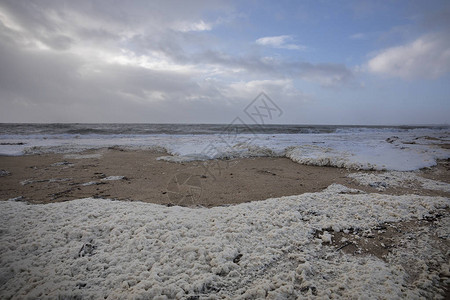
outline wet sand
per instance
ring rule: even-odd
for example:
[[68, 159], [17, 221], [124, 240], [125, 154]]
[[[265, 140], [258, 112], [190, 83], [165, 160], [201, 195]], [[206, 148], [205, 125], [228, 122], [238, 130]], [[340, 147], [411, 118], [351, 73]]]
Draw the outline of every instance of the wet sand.
[[[249, 158], [224, 161], [220, 160], [205, 162], [173, 163], [156, 159], [167, 154], [148, 151], [131, 151], [119, 149], [102, 149], [73, 155], [55, 154], [34, 155], [17, 157], [0, 157], [0, 168], [9, 171], [10, 175], [1, 177], [0, 201], [18, 197], [30, 203], [44, 203], [65, 201], [87, 197], [98, 197], [122, 200], [141, 201], [160, 204], [189, 206], [200, 205], [209, 207], [214, 206], [239, 203], [322, 190], [332, 183], [346, 181], [347, 170], [329, 167], [302, 166], [286, 158]], [[104, 180], [110, 176], [125, 176], [122, 180]], [[91, 182], [96, 184], [84, 185]]]
[[[369, 192], [381, 192], [370, 187], [360, 185], [346, 176], [354, 171], [338, 168], [299, 165], [286, 158], [244, 158], [232, 160], [217, 160], [204, 162], [173, 163], [156, 159], [167, 154], [149, 151], [107, 148], [75, 154], [46, 154], [15, 157], [0, 156], [0, 169], [7, 171], [9, 175], [0, 177], [0, 201], [14, 198], [34, 204], [65, 201], [88, 197], [148, 202], [166, 205], [199, 206], [208, 207], [246, 202], [319, 191], [333, 183], [337, 183]], [[422, 170], [419, 174], [424, 177], [450, 183], [449, 161], [441, 161], [438, 166]], [[396, 187], [382, 192], [390, 194], [407, 194], [412, 193], [433, 196], [448, 196], [445, 192]]]

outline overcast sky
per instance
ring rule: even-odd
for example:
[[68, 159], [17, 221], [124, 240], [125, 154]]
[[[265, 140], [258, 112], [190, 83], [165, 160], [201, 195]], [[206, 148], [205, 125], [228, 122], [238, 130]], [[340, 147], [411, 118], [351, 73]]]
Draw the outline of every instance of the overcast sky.
[[241, 115], [243, 110], [262, 90], [285, 112], [275, 123], [318, 124], [450, 124], [450, 1], [362, 1], [90, 1], [0, 0], [0, 122], [70, 122], [227, 123]]

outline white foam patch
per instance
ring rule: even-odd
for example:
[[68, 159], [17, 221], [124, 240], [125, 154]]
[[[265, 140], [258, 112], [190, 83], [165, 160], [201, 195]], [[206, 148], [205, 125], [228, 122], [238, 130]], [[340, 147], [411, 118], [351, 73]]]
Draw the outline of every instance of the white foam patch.
[[[108, 298], [185, 299], [191, 296], [203, 298], [255, 299], [260, 298], [285, 299], [311, 296], [341, 298], [409, 298], [429, 297], [436, 295], [435, 271], [429, 269], [430, 277], [422, 276], [419, 282], [408, 282], [408, 275], [402, 266], [402, 255], [398, 254], [398, 261], [386, 263], [374, 257], [358, 257], [345, 255], [322, 243], [330, 240], [326, 234], [320, 239], [314, 237], [314, 230], [339, 230], [351, 228], [367, 229], [381, 222], [392, 222], [422, 217], [440, 208], [448, 208], [450, 201], [446, 197], [400, 196], [373, 194], [342, 194], [349, 190], [337, 185], [319, 193], [305, 194], [223, 207], [193, 209], [180, 207], [170, 207], [138, 202], [123, 202], [92, 198], [41, 205], [29, 205], [19, 202], [0, 202], [0, 255], [0, 288], [4, 298]], [[425, 258], [420, 258], [421, 263], [426, 263]], [[447, 235], [450, 229], [443, 228]]]
[[[261, 146], [249, 144], [247, 144], [244, 142], [239, 142], [232, 146], [227, 145], [213, 144], [211, 146], [210, 152], [208, 148], [205, 148], [205, 153], [185, 154], [180, 154], [180, 152], [170, 152], [174, 155], [168, 156], [162, 156], [156, 159], [161, 160], [178, 163], [194, 161], [203, 161], [213, 159], [247, 158], [250, 157], [279, 157], [284, 155], [284, 151], [280, 150], [276, 151], [268, 147]], [[246, 142], [248, 142], [248, 138], [246, 138]]]
[[36, 183], [42, 183], [46, 182], [50, 183], [59, 182], [64, 182], [72, 180], [72, 178], [53, 178], [49, 179], [38, 179], [34, 180], [30, 179], [24, 180], [19, 183], [22, 185], [26, 185]]
[[406, 172], [388, 171], [390, 172], [378, 173], [361, 173], [363, 172], [353, 173], [349, 174], [348, 177], [352, 178], [360, 184], [373, 187], [380, 191], [385, 190], [390, 187], [416, 187], [417, 185], [424, 189], [434, 190], [438, 190], [450, 193], [450, 184], [443, 182], [424, 178], [420, 176], [413, 172]]
[[97, 185], [101, 183], [100, 182], [94, 181], [89, 181], [91, 182], [87, 182], [80, 185], [85, 186]]
[[7, 176], [11, 174], [9, 171], [1, 169], [0, 172], [0, 177]]
[[338, 167], [356, 170], [385, 170], [408, 171], [436, 165], [436, 159], [446, 159], [450, 152], [435, 146], [428, 146], [408, 145], [411, 147], [406, 147], [402, 145], [392, 145], [383, 141], [374, 140], [358, 145], [354, 145], [352, 141], [348, 141], [349, 145], [341, 144], [332, 145], [332, 147], [319, 146], [315, 145], [307, 145], [288, 147], [285, 156], [298, 163], [309, 165]]
[[339, 151], [331, 148], [327, 148], [313, 145], [307, 145], [303, 146], [290, 147], [286, 151], [286, 157], [290, 158], [293, 161], [298, 163], [307, 165], [326, 166], [330, 166], [354, 169], [361, 169], [368, 168], [369, 165], [361, 163], [356, 162], [351, 160], [352, 154], [347, 151]]
[[125, 176], [110, 176], [106, 177], [100, 180], [103, 181], [115, 181], [125, 179]]

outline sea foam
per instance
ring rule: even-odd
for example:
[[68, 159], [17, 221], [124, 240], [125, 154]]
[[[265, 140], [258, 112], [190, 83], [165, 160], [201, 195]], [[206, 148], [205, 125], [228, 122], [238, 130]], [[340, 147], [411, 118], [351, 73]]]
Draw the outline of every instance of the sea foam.
[[[49, 135], [45, 137], [9, 135], [0, 136], [4, 145], [0, 145], [0, 154], [7, 155], [16, 155], [46, 153], [64, 153], [81, 152], [85, 150], [116, 146], [124, 148], [153, 150], [166, 152], [171, 156], [163, 155], [160, 159], [175, 162], [182, 162], [225, 158], [258, 157], [276, 157], [285, 156], [298, 163], [311, 165], [341, 167], [352, 169], [409, 171], [434, 166], [439, 159], [446, 159], [450, 157], [450, 150], [442, 148], [440, 144], [450, 143], [450, 131], [446, 128], [421, 128], [405, 130], [394, 130], [371, 128], [349, 128], [327, 133], [310, 133], [238, 134], [234, 135], [216, 134], [189, 134], [112, 135]], [[71, 158], [88, 157], [69, 154]]]
[[[274, 299], [288, 299], [301, 297], [362, 298], [406, 298], [435, 297], [439, 291], [436, 278], [449, 266], [444, 254], [439, 254], [431, 241], [425, 240], [426, 236], [418, 234], [405, 242], [401, 251], [382, 260], [375, 257], [346, 255], [329, 246], [330, 239], [329, 232], [356, 229], [364, 230], [384, 222], [396, 222], [425, 217], [449, 206], [449, 199], [437, 197], [367, 194], [338, 185], [332, 185], [324, 191], [242, 204], [227, 207], [203, 208], [168, 207], [140, 202], [124, 202], [90, 198], [58, 203], [35, 205], [10, 201], [0, 202], [0, 255], [1, 293], [3, 298], [77, 298], [90, 299], [109, 298], [212, 299], [257, 299], [265, 296]], [[448, 217], [444, 216], [434, 223], [444, 236], [449, 236]], [[417, 262], [407, 269], [409, 259], [413, 259]], [[420, 267], [432, 264], [439, 267], [432, 269]], [[409, 272], [413, 272], [416, 280], [412, 282]], [[314, 233], [322, 230], [327, 231], [318, 236]], [[419, 257], [416, 253], [428, 253]]]

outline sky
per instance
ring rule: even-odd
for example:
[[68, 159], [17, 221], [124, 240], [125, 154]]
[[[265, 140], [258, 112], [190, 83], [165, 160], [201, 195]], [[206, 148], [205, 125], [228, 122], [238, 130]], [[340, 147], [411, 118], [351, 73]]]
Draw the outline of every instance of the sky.
[[357, 125], [450, 124], [450, 1], [374, 1], [219, 1], [128, 1], [0, 0], [0, 122], [65, 122], [196, 123], [227, 123], [242, 115], [244, 109], [263, 91], [283, 112], [273, 123], [300, 124], [352, 124]]

